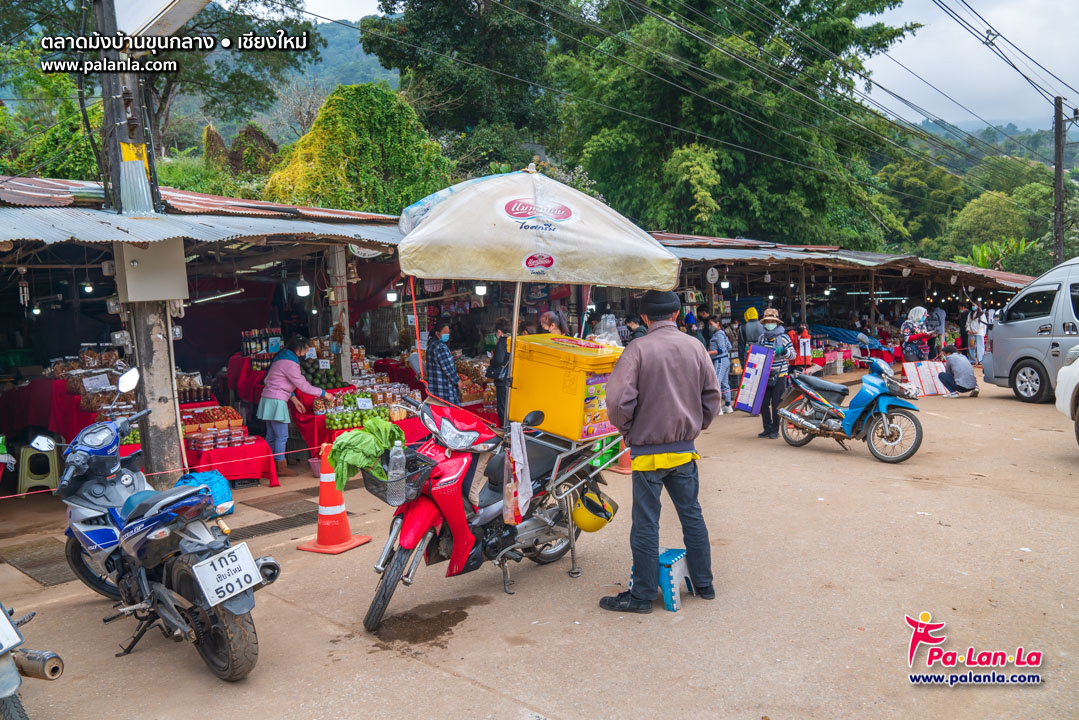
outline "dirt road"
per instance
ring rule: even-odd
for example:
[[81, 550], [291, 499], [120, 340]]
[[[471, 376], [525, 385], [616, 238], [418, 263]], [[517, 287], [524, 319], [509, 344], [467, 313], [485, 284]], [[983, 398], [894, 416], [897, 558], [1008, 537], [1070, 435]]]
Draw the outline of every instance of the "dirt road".
[[[370, 568], [385, 538], [390, 513], [362, 490], [346, 493], [354, 530], [375, 536], [373, 543], [340, 556], [305, 555], [293, 548], [309, 531], [287, 531], [251, 540], [255, 553], [273, 553], [285, 568], [278, 583], [256, 595], [260, 664], [246, 681], [226, 686], [207, 673], [193, 649], [150, 634], [130, 657], [113, 658], [131, 624], [100, 624], [109, 604], [75, 582], [46, 589], [8, 565], [0, 565], [0, 597], [6, 605], [40, 613], [27, 629], [28, 645], [62, 652], [68, 669], [58, 682], [26, 681], [23, 698], [33, 718], [143, 718], [242, 717], [297, 718], [558, 718], [695, 717], [723, 718], [1066, 718], [1079, 716], [1079, 452], [1071, 425], [1049, 405], [1022, 405], [1006, 391], [988, 387], [979, 398], [919, 400], [926, 438], [919, 455], [901, 466], [882, 465], [859, 443], [847, 453], [832, 441], [816, 440], [804, 449], [756, 438], [760, 421], [740, 414], [720, 417], [700, 440], [703, 505], [711, 536], [717, 600], [686, 599], [682, 611], [644, 616], [610, 614], [597, 608], [598, 597], [625, 589], [629, 568], [629, 480], [611, 474], [611, 491], [623, 510], [611, 527], [580, 540], [582, 578], [567, 577], [568, 559], [547, 568], [524, 563], [513, 568], [516, 596], [505, 595], [493, 566], [459, 578], [442, 578], [443, 566], [420, 569], [415, 586], [398, 590], [379, 636], [367, 635], [360, 625], [377, 580]], [[924, 611], [945, 624], [946, 650], [1039, 650], [1042, 685], [1022, 687], [911, 687], [906, 655], [911, 633], [903, 618]], [[666, 502], [660, 537], [667, 546], [683, 546], [673, 508]]]

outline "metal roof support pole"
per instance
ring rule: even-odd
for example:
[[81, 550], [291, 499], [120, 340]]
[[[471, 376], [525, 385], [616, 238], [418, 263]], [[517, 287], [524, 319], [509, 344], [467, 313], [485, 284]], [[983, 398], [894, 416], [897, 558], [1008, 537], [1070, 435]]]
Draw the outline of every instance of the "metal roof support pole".
[[875, 296], [876, 292], [876, 270], [870, 270], [870, 283], [869, 298], [870, 302], [869, 319], [869, 327], [871, 332], [875, 332], [876, 328], [877, 313], [876, 300]]
[[348, 259], [345, 246], [339, 245], [326, 250], [329, 257], [331, 321], [335, 327], [339, 322], [345, 330], [340, 349], [339, 362], [340, 376], [344, 382], [351, 383], [352, 379], [350, 324], [348, 305], [347, 265]]
[[800, 265], [800, 282], [799, 286], [800, 290], [800, 300], [801, 312], [800, 319], [802, 323], [808, 326], [807, 304], [807, 293], [805, 271], [805, 264], [803, 261]]

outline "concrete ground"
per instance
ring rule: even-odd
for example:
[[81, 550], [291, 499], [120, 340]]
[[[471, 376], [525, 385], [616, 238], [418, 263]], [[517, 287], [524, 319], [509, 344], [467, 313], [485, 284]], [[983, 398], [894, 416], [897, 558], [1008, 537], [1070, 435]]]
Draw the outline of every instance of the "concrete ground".
[[[32, 718], [189, 718], [197, 715], [298, 718], [624, 718], [628, 717], [789, 718], [1079, 718], [1079, 554], [1079, 452], [1071, 424], [1049, 405], [1022, 405], [1006, 390], [985, 387], [979, 399], [920, 399], [925, 440], [917, 457], [899, 466], [881, 464], [858, 442], [847, 452], [828, 439], [796, 450], [777, 440], [756, 439], [760, 420], [740, 414], [720, 417], [699, 441], [702, 506], [710, 527], [717, 600], [686, 599], [682, 611], [641, 616], [603, 612], [596, 601], [625, 588], [629, 570], [630, 488], [628, 477], [608, 476], [622, 513], [609, 527], [579, 542], [583, 577], [567, 577], [568, 558], [552, 566], [515, 565], [516, 595], [505, 595], [494, 566], [447, 580], [442, 566], [420, 569], [415, 586], [398, 588], [379, 636], [365, 634], [361, 624], [378, 577], [370, 570], [387, 532], [390, 512], [362, 490], [346, 493], [354, 530], [374, 536], [374, 542], [336, 557], [296, 552], [309, 530], [287, 531], [249, 541], [255, 554], [273, 553], [284, 566], [279, 582], [259, 593], [254, 614], [260, 642], [260, 662], [248, 679], [231, 686], [206, 671], [193, 648], [152, 634], [127, 658], [112, 657], [134, 623], [101, 624], [110, 604], [75, 582], [46, 589], [10, 566], [0, 564], [0, 597], [7, 606], [39, 615], [25, 630], [29, 646], [60, 651], [68, 667], [57, 682], [25, 681], [22, 695]], [[1030, 687], [911, 687], [906, 662], [911, 632], [903, 618], [924, 611], [947, 623], [945, 650], [1041, 650], [1043, 684]], [[2, 544], [62, 530], [62, 519], [45, 508], [15, 532], [0, 532]], [[667, 546], [682, 546], [677, 520], [666, 499], [661, 537]], [[233, 524], [261, 521], [269, 516], [245, 507]], [[288, 482], [282, 492], [315, 482], [306, 478]], [[265, 487], [237, 498], [266, 495]]]

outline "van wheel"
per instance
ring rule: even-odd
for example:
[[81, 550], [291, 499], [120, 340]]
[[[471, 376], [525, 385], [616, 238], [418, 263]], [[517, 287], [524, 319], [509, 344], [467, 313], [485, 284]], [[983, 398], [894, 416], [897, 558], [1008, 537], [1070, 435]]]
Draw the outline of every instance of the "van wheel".
[[1051, 389], [1047, 372], [1041, 364], [1034, 360], [1027, 359], [1018, 363], [1013, 371], [1010, 384], [1016, 397], [1025, 402], [1032, 403], [1041, 403], [1046, 402], [1050, 395]]

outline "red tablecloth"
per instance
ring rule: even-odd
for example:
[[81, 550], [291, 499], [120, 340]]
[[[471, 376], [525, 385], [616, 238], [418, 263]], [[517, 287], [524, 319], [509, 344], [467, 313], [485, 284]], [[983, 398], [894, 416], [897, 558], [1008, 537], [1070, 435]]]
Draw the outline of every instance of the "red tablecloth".
[[[424, 439], [430, 434], [419, 419], [420, 418], [411, 417], [400, 421], [393, 422], [400, 427], [405, 434], [405, 444], [412, 444]], [[327, 431], [326, 442], [331, 442], [344, 433], [352, 429], [340, 429]]]
[[57, 433], [70, 443], [82, 429], [94, 422], [97, 413], [93, 411], [85, 411], [80, 408], [82, 396], [69, 393], [64, 389], [57, 387], [53, 391], [51, 415], [48, 426], [50, 431]]
[[231, 447], [204, 451], [186, 450], [190, 471], [195, 472], [217, 470], [229, 480], [247, 479], [251, 478], [268, 479], [270, 488], [279, 485], [274, 459], [268, 443], [262, 438], [256, 436], [254, 443]]
[[34, 378], [26, 385], [11, 389], [0, 396], [0, 433], [11, 436], [15, 435], [28, 426], [46, 428], [50, 426], [53, 398], [56, 393], [66, 393], [66, 381], [48, 378]]
[[187, 410], [191, 410], [214, 407], [218, 407], [220, 403], [216, 400], [212, 400], [208, 401], [204, 401], [187, 403], [181, 403], [179, 407], [181, 411]]
[[256, 404], [261, 397], [264, 385], [264, 380], [268, 370], [255, 371], [251, 367], [251, 359], [235, 353], [229, 360], [228, 367], [228, 382], [230, 389], [236, 390], [238, 397], [248, 403]]

